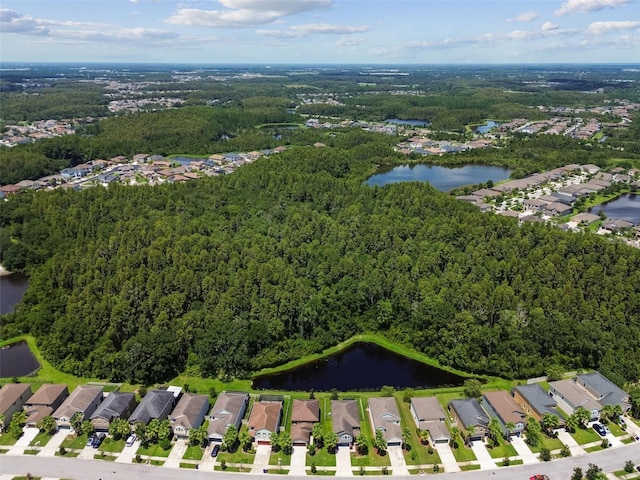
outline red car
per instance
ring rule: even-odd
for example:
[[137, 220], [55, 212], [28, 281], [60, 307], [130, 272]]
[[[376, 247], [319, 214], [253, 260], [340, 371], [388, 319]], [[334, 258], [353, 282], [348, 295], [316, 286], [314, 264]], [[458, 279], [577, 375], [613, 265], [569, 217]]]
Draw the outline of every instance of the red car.
[[538, 474], [530, 477], [530, 480], [549, 480], [549, 477], [546, 475], [542, 474]]

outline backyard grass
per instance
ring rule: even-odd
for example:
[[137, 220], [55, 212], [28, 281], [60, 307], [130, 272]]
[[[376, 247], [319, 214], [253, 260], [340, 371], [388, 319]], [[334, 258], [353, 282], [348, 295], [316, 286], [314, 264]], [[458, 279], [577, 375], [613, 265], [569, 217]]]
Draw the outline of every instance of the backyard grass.
[[587, 428], [585, 429], [581, 428], [577, 428], [575, 432], [571, 433], [574, 438], [578, 444], [583, 445], [589, 443], [598, 441], [602, 441], [602, 437], [601, 437], [591, 428]]
[[270, 455], [269, 465], [280, 466], [289, 466], [291, 463], [291, 455], [286, 454], [281, 451], [277, 452], [272, 452]]
[[69, 434], [65, 439], [60, 445], [66, 449], [83, 449], [86, 445], [88, 436], [85, 434], [81, 435]]
[[310, 456], [307, 452], [306, 457], [306, 465], [310, 466], [312, 462], [317, 466], [336, 466], [336, 455], [328, 452], [326, 448], [316, 449], [316, 452], [314, 456]]
[[495, 459], [503, 459], [507, 457], [517, 456], [517, 452], [513, 446], [513, 445], [507, 442], [503, 439], [499, 437], [499, 444], [492, 448], [487, 448], [488, 451], [491, 457]]
[[160, 457], [168, 457], [171, 450], [165, 450], [158, 444], [153, 444], [146, 447], [140, 446], [136, 453], [143, 456]]
[[112, 453], [120, 453], [123, 449], [125, 444], [125, 440], [121, 439], [122, 440], [115, 440], [110, 437], [106, 437], [103, 441], [99, 448], [100, 451]]
[[201, 460], [203, 456], [203, 449], [198, 445], [194, 445], [196, 446], [188, 446], [182, 458], [186, 460]]
[[47, 445], [47, 444], [52, 437], [53, 436], [46, 432], [39, 432], [30, 443], [29, 445], [32, 446], [43, 446]]

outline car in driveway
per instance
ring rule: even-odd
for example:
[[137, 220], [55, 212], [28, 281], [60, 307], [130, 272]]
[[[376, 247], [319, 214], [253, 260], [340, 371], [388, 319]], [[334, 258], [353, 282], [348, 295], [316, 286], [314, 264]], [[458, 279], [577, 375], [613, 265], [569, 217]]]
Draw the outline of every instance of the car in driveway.
[[103, 432], [102, 434], [98, 434], [95, 436], [93, 441], [91, 445], [93, 447], [91, 448], [97, 449], [101, 444], [104, 440], [106, 436]]
[[132, 446], [135, 442], [137, 438], [138, 437], [134, 434], [131, 434], [126, 440], [126, 446]]
[[211, 452], [211, 457], [216, 457], [218, 454], [220, 450], [220, 446], [219, 444], [215, 444], [212, 449]]
[[605, 429], [602, 425], [598, 423], [594, 423], [592, 427], [601, 437], [605, 437], [607, 433]]
[[87, 439], [86, 446], [91, 446], [95, 438], [95, 435], [97, 434], [91, 434]]
[[622, 417], [619, 417], [618, 420], [618, 422], [621, 428], [625, 430], [626, 430], [627, 426], [626, 422], [625, 421]]

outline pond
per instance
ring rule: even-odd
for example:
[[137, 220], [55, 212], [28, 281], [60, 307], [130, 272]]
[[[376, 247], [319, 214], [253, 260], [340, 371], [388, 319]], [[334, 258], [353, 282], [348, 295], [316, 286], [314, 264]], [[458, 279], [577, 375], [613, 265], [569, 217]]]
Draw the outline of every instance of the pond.
[[253, 388], [295, 391], [327, 391], [334, 389], [341, 391], [378, 391], [383, 386], [387, 385], [399, 388], [433, 388], [447, 386], [458, 386], [463, 384], [464, 379], [457, 375], [397, 354], [372, 343], [356, 343], [335, 354], [283, 372], [256, 377], [253, 382]]
[[612, 200], [599, 205], [590, 209], [590, 212], [597, 214], [602, 211], [609, 218], [620, 219], [628, 221], [636, 225], [640, 224], [640, 195], [628, 193], [620, 196]]
[[36, 371], [40, 365], [30, 350], [28, 345], [24, 340], [10, 345], [0, 348], [0, 378], [8, 378], [26, 376]]
[[13, 312], [16, 304], [20, 302], [28, 287], [28, 281], [27, 277], [21, 274], [13, 273], [15, 274], [4, 275], [0, 276], [0, 314], [4, 314]]
[[511, 170], [503, 167], [480, 165], [469, 165], [449, 167], [419, 164], [412, 164], [383, 169], [366, 180], [369, 186], [382, 186], [392, 183], [415, 181], [429, 182], [432, 186], [441, 191], [447, 191], [467, 185], [475, 185], [492, 179], [493, 183], [510, 178]]
[[479, 134], [483, 134], [487, 133], [492, 129], [500, 125], [499, 123], [490, 120], [485, 124], [477, 127], [474, 131]]
[[414, 127], [425, 127], [430, 125], [430, 122], [423, 120], [406, 120], [394, 118], [386, 119], [385, 122], [397, 125], [402, 125]]

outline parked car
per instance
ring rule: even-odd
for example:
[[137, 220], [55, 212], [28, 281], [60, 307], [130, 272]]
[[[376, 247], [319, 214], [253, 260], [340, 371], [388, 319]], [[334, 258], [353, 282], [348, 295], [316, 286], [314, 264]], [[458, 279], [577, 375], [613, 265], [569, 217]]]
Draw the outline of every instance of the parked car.
[[95, 436], [95, 434], [90, 434], [87, 439], [86, 446], [91, 446], [94, 440]]
[[605, 429], [602, 425], [598, 423], [594, 423], [592, 427], [601, 437], [605, 437], [607, 433]]
[[218, 454], [220, 449], [220, 445], [219, 444], [215, 444], [212, 449], [211, 453], [211, 457], [216, 457]]
[[530, 477], [530, 480], [549, 480], [549, 478], [547, 475], [543, 474], [538, 474]]
[[132, 446], [135, 442], [137, 438], [138, 437], [134, 434], [131, 434], [126, 440], [126, 446]]
[[627, 425], [625, 421], [622, 417], [619, 417], [618, 420], [618, 422], [622, 429], [626, 430], [627, 426]]
[[91, 445], [94, 449], [97, 449], [101, 444], [105, 438], [106, 436], [103, 432], [102, 434], [98, 434], [95, 436], [93, 441]]

